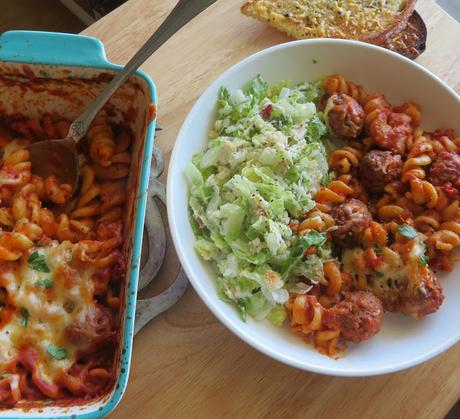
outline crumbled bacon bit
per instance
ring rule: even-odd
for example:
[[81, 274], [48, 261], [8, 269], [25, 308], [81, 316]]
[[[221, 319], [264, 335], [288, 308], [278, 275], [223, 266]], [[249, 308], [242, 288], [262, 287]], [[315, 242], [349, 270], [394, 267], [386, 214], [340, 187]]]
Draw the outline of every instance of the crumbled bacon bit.
[[260, 113], [261, 117], [265, 120], [269, 120], [271, 116], [273, 108], [272, 104], [268, 104], [262, 109]]
[[316, 254], [317, 249], [316, 246], [312, 246], [314, 245], [310, 246], [306, 249], [306, 250], [304, 254], [305, 256], [312, 255]]

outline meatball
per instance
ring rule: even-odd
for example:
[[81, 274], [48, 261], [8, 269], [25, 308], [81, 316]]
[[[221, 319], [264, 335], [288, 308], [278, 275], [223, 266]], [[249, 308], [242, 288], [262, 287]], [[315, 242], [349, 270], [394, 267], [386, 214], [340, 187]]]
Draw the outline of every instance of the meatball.
[[379, 299], [369, 292], [358, 291], [356, 292], [348, 292], [344, 294], [344, 299], [333, 307], [327, 310], [324, 316], [324, 322], [327, 327], [333, 329], [339, 329], [344, 339], [351, 342], [356, 343], [369, 339], [380, 331], [380, 329], [384, 313], [383, 305]]
[[339, 245], [343, 247], [355, 247], [361, 243], [362, 241], [364, 230], [369, 226], [372, 219], [371, 215], [366, 205], [358, 199], [351, 199], [333, 208], [330, 213], [335, 221], [335, 230], [331, 231], [332, 239]]
[[399, 292], [400, 301], [399, 302], [398, 311], [416, 319], [419, 319], [429, 314], [436, 312], [442, 304], [444, 300], [443, 290], [438, 280], [428, 267], [427, 269], [409, 269], [407, 281]]
[[89, 311], [84, 322], [77, 321], [77, 322], [69, 324], [65, 329], [65, 337], [74, 344], [79, 346], [80, 349], [90, 353], [93, 349], [97, 349], [97, 345], [108, 342], [115, 338], [115, 333], [112, 328], [113, 322], [113, 316], [109, 309], [97, 303], [94, 308]]
[[403, 163], [400, 155], [394, 154], [389, 151], [372, 150], [365, 155], [360, 162], [359, 169], [360, 179], [365, 187], [372, 192], [381, 192], [387, 184], [399, 178], [402, 169]]
[[443, 186], [447, 183], [450, 183], [454, 188], [460, 189], [460, 157], [457, 153], [444, 151], [438, 154], [436, 159], [433, 163], [430, 170], [430, 176], [431, 182], [435, 185], [439, 186]]
[[362, 131], [364, 125], [365, 113], [363, 109], [359, 103], [351, 97], [345, 94], [333, 94], [328, 100], [325, 109], [325, 116], [327, 124], [333, 135], [339, 138], [348, 139], [353, 139], [358, 137]]

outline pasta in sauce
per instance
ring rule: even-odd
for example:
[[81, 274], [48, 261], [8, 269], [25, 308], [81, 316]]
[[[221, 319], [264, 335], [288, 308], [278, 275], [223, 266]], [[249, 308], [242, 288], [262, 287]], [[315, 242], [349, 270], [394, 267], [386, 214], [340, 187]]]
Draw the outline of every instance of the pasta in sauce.
[[26, 146], [32, 142], [66, 137], [69, 121], [52, 115], [45, 115], [39, 120], [16, 117], [4, 117], [0, 122], [0, 146], [2, 150], [0, 175], [0, 406], [8, 407], [47, 400], [63, 403], [67, 400], [87, 400], [103, 394], [113, 384], [116, 364], [115, 354], [119, 337], [120, 311], [125, 279], [125, 258], [122, 249], [123, 209], [127, 198], [126, 189], [131, 157], [130, 149], [132, 134], [128, 128], [111, 123], [107, 112], [101, 111], [95, 119], [81, 145], [83, 160], [81, 169], [82, 181], [77, 195], [78, 199], [69, 211], [61, 212], [58, 206], [67, 201], [73, 187], [61, 183], [54, 175], [44, 179], [34, 174]]
[[[392, 106], [381, 92], [367, 94], [361, 86], [344, 80], [341, 75], [330, 75], [323, 80], [325, 95], [321, 101], [325, 106], [325, 119], [332, 134], [348, 143], [330, 154], [328, 163], [332, 173], [330, 182], [315, 193], [316, 207], [295, 225], [293, 231], [300, 236], [312, 231], [327, 232], [329, 239], [339, 246], [337, 259], [324, 263], [322, 280], [307, 294], [291, 294], [286, 307], [292, 333], [313, 342], [318, 349], [330, 356], [337, 356], [340, 351], [338, 344], [341, 339], [358, 343], [378, 332], [384, 311], [400, 312], [418, 319], [438, 310], [444, 299], [442, 287], [432, 270], [451, 271], [453, 264], [453, 252], [460, 244], [460, 141], [449, 128], [428, 132], [422, 128], [423, 120], [420, 107], [412, 102], [396, 107]], [[350, 124], [356, 124], [353, 138], [342, 136], [346, 126], [349, 132]]]

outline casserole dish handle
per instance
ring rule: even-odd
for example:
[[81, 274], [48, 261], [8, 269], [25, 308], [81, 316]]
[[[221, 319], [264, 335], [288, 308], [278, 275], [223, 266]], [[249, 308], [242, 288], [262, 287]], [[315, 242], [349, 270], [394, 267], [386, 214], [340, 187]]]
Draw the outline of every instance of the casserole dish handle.
[[87, 36], [52, 32], [30, 31], [10, 31], [3, 33], [0, 37], [0, 61], [20, 62], [38, 64], [64, 65], [73, 66], [114, 67], [118, 67], [108, 61], [106, 57], [104, 46], [101, 41], [95, 38]]
[[[161, 214], [155, 201], [156, 197], [166, 206], [166, 193], [164, 185], [156, 179], [161, 175], [164, 167], [162, 155], [159, 149], [154, 146], [154, 156], [150, 177], [146, 213], [144, 242], [147, 240], [148, 256], [144, 265], [141, 269], [139, 277], [139, 283], [138, 287], [139, 291], [146, 287], [157, 275], [162, 265], [164, 259], [166, 247], [166, 238], [165, 229]], [[148, 322], [174, 305], [182, 296], [186, 290], [189, 281], [181, 267], [174, 281], [169, 288], [164, 291], [159, 295], [146, 299], [138, 299], [136, 305], [135, 326], [134, 333], [137, 334]]]

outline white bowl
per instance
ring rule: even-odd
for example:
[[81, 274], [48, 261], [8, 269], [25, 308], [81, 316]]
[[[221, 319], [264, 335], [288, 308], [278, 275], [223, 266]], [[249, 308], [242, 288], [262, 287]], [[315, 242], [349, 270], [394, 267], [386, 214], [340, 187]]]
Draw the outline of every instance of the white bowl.
[[347, 354], [339, 360], [333, 360], [319, 353], [300, 338], [291, 335], [287, 327], [278, 328], [266, 322], [247, 321], [243, 323], [234, 308], [218, 298], [214, 281], [216, 274], [208, 263], [202, 260], [193, 248], [194, 236], [188, 220], [188, 185], [183, 173], [193, 154], [204, 149], [207, 142], [207, 133], [215, 116], [218, 88], [223, 85], [231, 90], [243, 87], [259, 73], [270, 83], [286, 80], [297, 82], [318, 79], [332, 73], [341, 73], [346, 79], [362, 85], [370, 92], [380, 90], [395, 105], [409, 100], [421, 104], [423, 111], [423, 126], [428, 129], [453, 127], [460, 134], [460, 97], [438, 78], [419, 65], [390, 51], [371, 45], [353, 41], [320, 39], [290, 42], [267, 49], [251, 56], [229, 69], [205, 91], [188, 115], [177, 138], [169, 168], [167, 205], [171, 232], [181, 262], [193, 286], [204, 302], [223, 324], [242, 339], [258, 350], [282, 362], [302, 369], [325, 374], [347, 376], [369, 376], [397, 371], [419, 364], [446, 350], [460, 339], [460, 323], [454, 319], [460, 319], [460, 262], [452, 272], [441, 277], [446, 299], [438, 312], [418, 321], [399, 314], [386, 314], [381, 332], [370, 340], [356, 345], [350, 345]]

